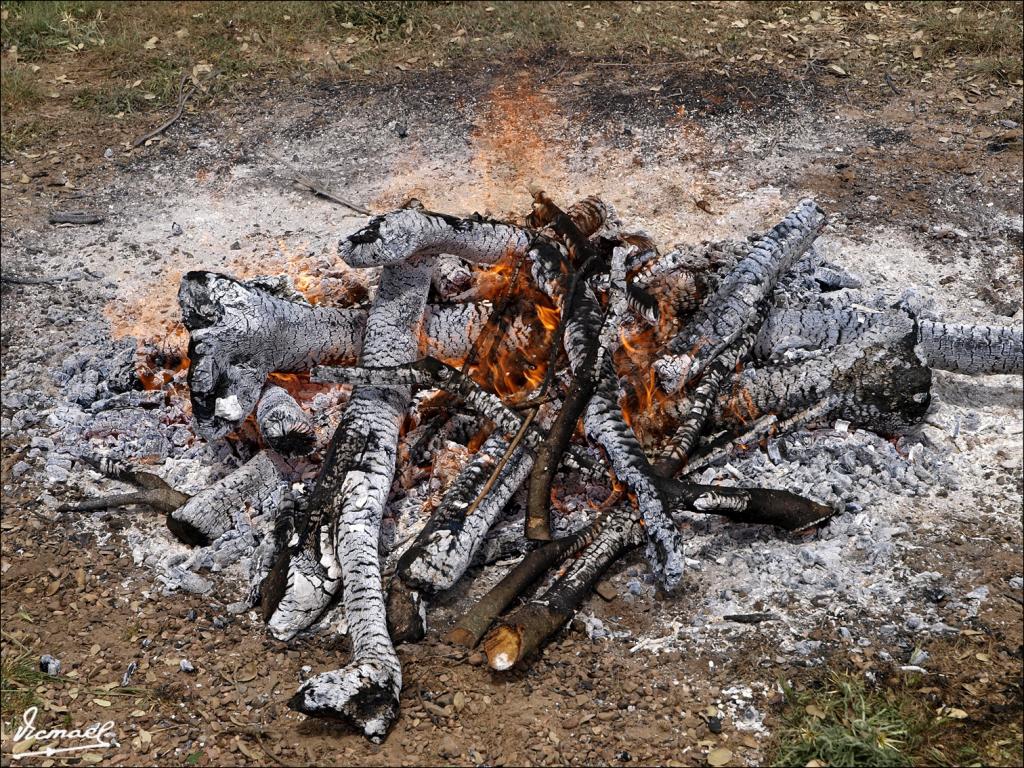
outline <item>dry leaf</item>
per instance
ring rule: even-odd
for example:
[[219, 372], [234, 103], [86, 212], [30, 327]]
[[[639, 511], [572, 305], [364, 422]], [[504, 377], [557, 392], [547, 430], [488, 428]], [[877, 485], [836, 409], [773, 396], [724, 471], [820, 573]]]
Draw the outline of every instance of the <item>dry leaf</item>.
[[921, 59], [923, 56], [923, 47], [920, 45], [915, 45], [913, 49], [913, 55], [912, 53], [914, 59]]
[[159, 38], [156, 36], [152, 36], [144, 43], [143, 48], [149, 50], [155, 49]]
[[846, 71], [838, 65], [834, 64], [829, 64], [827, 68], [828, 70], [837, 75], [843, 77], [848, 76]]
[[187, 28], [182, 28], [175, 31], [175, 36], [179, 39], [183, 39], [189, 37], [189, 32]]
[[967, 712], [961, 709], [957, 708], [953, 708], [946, 711], [946, 716], [955, 719], [967, 719], [969, 716]]
[[94, 698], [92, 701], [95, 704], [101, 707], [110, 707], [112, 702], [102, 699]]
[[709, 753], [707, 757], [707, 764], [711, 766], [723, 766], [727, 765], [734, 755], [729, 749], [723, 748], [716, 748]]
[[702, 199], [694, 200], [695, 206], [706, 213], [712, 215], [716, 214], [714, 210], [713, 210], [708, 202]]
[[822, 16], [821, 12], [817, 10], [812, 10], [809, 15], [812, 21], [817, 22], [821, 20]]
[[252, 751], [245, 743], [239, 740], [236, 743], [238, 750], [248, 758], [258, 763], [261, 759], [261, 756]]
[[815, 718], [819, 719], [823, 719], [827, 716], [821, 708], [814, 704], [810, 704], [805, 707], [805, 711], [810, 715]]

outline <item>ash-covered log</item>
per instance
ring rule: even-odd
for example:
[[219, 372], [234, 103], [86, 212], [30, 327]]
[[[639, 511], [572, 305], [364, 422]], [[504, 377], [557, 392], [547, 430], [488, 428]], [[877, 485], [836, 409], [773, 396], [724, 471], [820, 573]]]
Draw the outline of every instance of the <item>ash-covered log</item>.
[[[389, 636], [378, 548], [381, 517], [394, 474], [400, 424], [412, 393], [408, 385], [355, 386], [342, 422], [334, 436], [311, 499], [312, 506], [324, 509], [332, 549], [324, 554], [335, 562], [344, 585], [343, 598], [352, 645], [352, 659], [345, 668], [317, 674], [305, 682], [289, 702], [290, 707], [309, 715], [345, 720], [357, 726], [371, 741], [382, 741], [398, 713], [402, 669]], [[387, 367], [410, 363], [418, 357], [419, 338], [433, 266], [429, 260], [408, 264], [390, 261], [383, 271], [377, 295], [367, 320], [361, 363]]]
[[256, 419], [261, 435], [269, 446], [280, 453], [288, 455], [302, 455], [310, 453], [315, 447], [316, 439], [312, 421], [294, 398], [284, 389], [278, 385], [266, 384], [263, 389], [256, 410]]
[[[1024, 338], [1021, 331], [1007, 327], [946, 323], [918, 318], [915, 330], [918, 349], [925, 363], [931, 368], [969, 374], [1018, 374], [1024, 372]], [[854, 307], [827, 309], [776, 309], [769, 315], [757, 338], [754, 349], [755, 354], [762, 359], [769, 359], [794, 349], [816, 350], [830, 348], [853, 342], [877, 326], [892, 324], [897, 316], [906, 314], [903, 310], [877, 311]]]
[[195, 421], [200, 433], [208, 439], [215, 439], [236, 428], [255, 406], [269, 373], [273, 371], [304, 371], [319, 363], [340, 362], [355, 359], [366, 313], [355, 310], [316, 307], [296, 301], [297, 297], [283, 298], [259, 284], [244, 283], [213, 272], [189, 272], [182, 279], [178, 295], [184, 325], [190, 333], [188, 382]]
[[734, 342], [753, 320], [758, 308], [771, 293], [780, 278], [807, 250], [825, 224], [825, 214], [813, 200], [804, 200], [774, 228], [750, 246], [747, 256], [741, 259], [688, 324], [685, 330], [670, 342], [669, 351], [673, 354], [658, 361], [657, 368], [663, 388], [669, 392], [675, 392], [702, 373], [707, 365], [725, 348]]
[[740, 425], [769, 413], [786, 418], [832, 395], [839, 397], [831, 415], [885, 434], [891, 434], [919, 422], [924, 416], [930, 402], [931, 371], [914, 351], [919, 337], [914, 322], [909, 316], [896, 314], [885, 323], [877, 324], [851, 342], [839, 345], [823, 353], [785, 364], [755, 368], [750, 366], [737, 375], [730, 389], [719, 400], [718, 423]]
[[244, 465], [214, 484], [193, 496], [182, 506], [170, 512], [167, 518], [167, 526], [178, 539], [193, 546], [204, 546], [223, 534], [233, 527], [233, 513], [248, 508], [258, 508], [278, 489], [285, 483], [286, 466], [282, 460], [269, 451], [261, 451]]

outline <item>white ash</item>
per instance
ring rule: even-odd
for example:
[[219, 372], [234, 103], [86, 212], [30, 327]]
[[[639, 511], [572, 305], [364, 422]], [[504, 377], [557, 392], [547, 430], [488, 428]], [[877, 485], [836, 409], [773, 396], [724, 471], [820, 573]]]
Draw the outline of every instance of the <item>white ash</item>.
[[955, 470], [940, 452], [927, 446], [913, 435], [901, 436], [895, 443], [867, 430], [850, 430], [846, 423], [838, 423], [832, 428], [800, 431], [768, 440], [766, 450], [754, 449], [741, 456], [733, 456], [723, 467], [708, 467], [700, 475], [701, 482], [731, 486], [760, 486], [787, 489], [843, 511], [857, 512], [867, 508], [885, 492], [909, 496], [928, 495], [938, 490], [953, 490], [959, 487]]

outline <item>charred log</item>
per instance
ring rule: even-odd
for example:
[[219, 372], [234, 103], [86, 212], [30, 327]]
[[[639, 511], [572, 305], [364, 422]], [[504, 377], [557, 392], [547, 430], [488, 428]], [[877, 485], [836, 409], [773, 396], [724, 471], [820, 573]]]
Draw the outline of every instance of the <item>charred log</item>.
[[[346, 668], [318, 674], [305, 682], [289, 703], [292, 708], [313, 716], [347, 720], [373, 741], [381, 742], [398, 713], [402, 671], [389, 636], [378, 549], [380, 521], [394, 474], [400, 423], [412, 393], [407, 385], [386, 387], [356, 386], [325, 460], [310, 503], [324, 510], [332, 550], [326, 553], [328, 571], [336, 567], [345, 586], [343, 596], [354, 656]], [[362, 364], [392, 366], [410, 363], [418, 357], [418, 342], [430, 280], [430, 262], [414, 265], [392, 264], [384, 269], [378, 293], [368, 318], [363, 347]]]
[[493, 264], [506, 255], [525, 255], [533, 238], [531, 231], [481, 217], [460, 219], [449, 215], [414, 209], [403, 209], [381, 216], [375, 217], [363, 228], [342, 240], [339, 245], [339, 254], [352, 267], [380, 266], [405, 262], [419, 256], [432, 256], [444, 253], [475, 263]]
[[412, 588], [433, 594], [450, 588], [469, 566], [485, 536], [507, 503], [522, 484], [530, 470], [532, 459], [523, 446], [515, 449], [490, 491], [482, 495], [484, 487], [510, 443], [504, 436], [493, 434], [483, 445], [445, 494], [441, 502], [413, 544], [399, 561], [397, 573], [403, 583]]
[[741, 425], [769, 412], [786, 418], [833, 395], [838, 395], [838, 401], [831, 414], [862, 427], [889, 434], [919, 422], [924, 416], [930, 401], [931, 373], [915, 352], [918, 335], [914, 321], [905, 315], [896, 315], [888, 323], [875, 326], [851, 343], [839, 345], [828, 352], [783, 365], [744, 369], [735, 379], [730, 391], [720, 398], [718, 420], [724, 424]]
[[267, 451], [261, 451], [246, 464], [189, 499], [187, 503], [169, 513], [166, 525], [178, 539], [190, 545], [203, 547], [233, 527], [233, 512], [250, 508], [258, 508], [283, 484], [286, 468], [280, 460]]
[[702, 373], [706, 366], [725, 348], [734, 342], [749, 325], [757, 310], [771, 293], [780, 278], [809, 247], [825, 223], [825, 214], [812, 200], [803, 200], [799, 206], [757, 242], [751, 245], [747, 256], [741, 259], [687, 326], [686, 330], [670, 342], [669, 349], [673, 356], [658, 361], [657, 366], [663, 388], [672, 393]]
[[339, 362], [354, 359], [366, 314], [353, 310], [318, 308], [277, 296], [261, 285], [247, 284], [212, 272], [189, 272], [183, 277], [178, 296], [185, 328], [190, 332], [188, 381], [194, 416], [199, 432], [209, 439], [215, 439], [236, 428], [253, 409], [270, 371], [306, 371], [316, 363]]
[[[945, 323], [919, 319], [916, 326], [918, 350], [926, 363], [932, 368], [970, 374], [1024, 373], [1024, 339], [1020, 330], [1004, 327]], [[769, 316], [755, 343], [755, 354], [762, 359], [783, 358], [787, 351], [805, 349], [825, 349], [853, 342], [873, 328], [894, 323], [897, 317], [906, 314], [899, 309], [883, 312], [847, 307], [835, 309], [775, 310]]]
[[261, 434], [268, 445], [275, 450], [285, 455], [301, 455], [310, 453], [315, 447], [316, 439], [312, 421], [294, 398], [285, 390], [277, 385], [264, 385], [256, 410], [256, 420]]

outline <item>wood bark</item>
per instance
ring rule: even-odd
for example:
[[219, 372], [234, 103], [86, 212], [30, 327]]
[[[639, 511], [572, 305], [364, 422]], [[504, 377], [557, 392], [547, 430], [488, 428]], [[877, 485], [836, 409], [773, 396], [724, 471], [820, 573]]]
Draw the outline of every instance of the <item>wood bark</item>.
[[571, 535], [545, 543], [529, 553], [494, 587], [459, 618], [447, 637], [448, 642], [470, 648], [474, 648], [500, 614], [521, 594], [525, 591], [547, 571], [569, 557], [573, 556], [592, 541], [597, 529], [592, 526]]
[[643, 540], [642, 525], [629, 511], [618, 509], [608, 514], [607, 518], [599, 523], [593, 540], [544, 594], [532, 600], [503, 620], [484, 638], [483, 645], [490, 667], [497, 671], [507, 671], [536, 651], [543, 643], [569, 620], [598, 579], [615, 560]]

